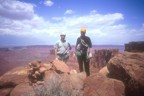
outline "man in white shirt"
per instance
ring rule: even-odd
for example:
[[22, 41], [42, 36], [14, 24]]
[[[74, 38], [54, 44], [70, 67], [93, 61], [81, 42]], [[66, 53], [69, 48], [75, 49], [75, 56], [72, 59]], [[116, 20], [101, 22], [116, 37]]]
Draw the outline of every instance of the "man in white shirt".
[[66, 34], [65, 33], [61, 33], [60, 35], [61, 39], [57, 41], [54, 47], [55, 47], [55, 58], [63, 61], [66, 63], [69, 57], [69, 53], [70, 55], [69, 50], [71, 50], [71, 46], [69, 42], [65, 40]]

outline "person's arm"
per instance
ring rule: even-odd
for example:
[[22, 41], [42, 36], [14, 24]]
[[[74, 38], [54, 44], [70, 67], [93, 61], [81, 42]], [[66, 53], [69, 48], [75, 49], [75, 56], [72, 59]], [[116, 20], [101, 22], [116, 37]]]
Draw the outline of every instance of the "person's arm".
[[93, 57], [92, 56], [92, 45], [90, 37], [89, 39], [89, 58]]
[[75, 46], [75, 50], [73, 52], [73, 57], [77, 56], [76, 55], [77, 50], [77, 46], [79, 42], [78, 43], [79, 38], [77, 38], [76, 45]]
[[92, 53], [92, 48], [89, 48], [89, 52]]
[[75, 53], [77, 50], [77, 46], [79, 42], [78, 43], [79, 39], [78, 37], [77, 40], [75, 48]]
[[88, 36], [87, 38], [87, 42], [89, 49], [89, 50], [87, 51], [92, 52], [92, 43], [90, 38]]

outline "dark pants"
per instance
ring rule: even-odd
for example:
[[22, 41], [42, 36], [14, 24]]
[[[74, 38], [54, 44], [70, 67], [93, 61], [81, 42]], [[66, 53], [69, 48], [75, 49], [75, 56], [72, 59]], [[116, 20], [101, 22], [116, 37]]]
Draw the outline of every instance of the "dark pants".
[[84, 53], [80, 56], [77, 56], [78, 64], [79, 64], [79, 68], [80, 72], [83, 72], [84, 71], [83, 66], [84, 64], [85, 71], [87, 76], [91, 75], [90, 74], [89, 65], [89, 60], [87, 58], [87, 53], [86, 52]]

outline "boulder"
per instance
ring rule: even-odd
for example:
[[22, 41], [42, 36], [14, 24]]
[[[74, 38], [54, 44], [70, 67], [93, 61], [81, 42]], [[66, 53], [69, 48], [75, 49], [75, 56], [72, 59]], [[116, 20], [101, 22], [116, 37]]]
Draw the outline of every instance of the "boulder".
[[104, 67], [101, 69], [100, 70], [98, 73], [104, 76], [108, 77], [109, 73], [109, 71], [106, 65], [105, 67]]
[[12, 88], [19, 84], [24, 82], [28, 82], [27, 73], [27, 68], [25, 67], [18, 67], [16, 68], [15, 68], [9, 71], [0, 77], [0, 89], [3, 88]]
[[98, 74], [92, 75], [87, 78], [86, 79], [84, 83], [84, 96], [125, 96], [125, 91], [124, 93], [125, 89], [124, 91], [125, 88], [123, 82], [119, 81], [121, 80], [111, 79], [106, 77], [102, 75], [97, 73]]
[[63, 74], [61, 79], [60, 90], [61, 95], [59, 96], [83, 96], [83, 89], [84, 81], [86, 77], [86, 73], [84, 72], [81, 73], [73, 74], [68, 75], [70, 74]]
[[11, 96], [36, 96], [34, 91], [32, 87], [32, 86], [29, 85], [29, 83], [23, 83], [18, 85], [12, 90], [12, 91], [10, 95]]
[[38, 96], [83, 96], [83, 87], [84, 81], [86, 77], [86, 74], [84, 73], [66, 74], [68, 73], [59, 74], [53, 70], [48, 70], [50, 71], [46, 71], [45, 74], [44, 83], [42, 85], [38, 85], [33, 89], [37, 91], [35, 91]]
[[49, 79], [53, 81], [58, 78], [60, 78], [60, 75], [53, 70], [50, 70], [45, 72], [44, 81], [50, 80]]
[[52, 68], [52, 64], [48, 64], [44, 63], [43, 66], [44, 67], [48, 70], [50, 70]]
[[0, 89], [0, 96], [9, 96], [11, 91], [12, 91], [13, 88], [3, 88], [5, 89]]
[[10, 93], [14, 87], [22, 83], [27, 82], [28, 82], [27, 73], [27, 68], [25, 67], [18, 67], [16, 68], [15, 68], [9, 71], [0, 77], [0, 95], [3, 96], [9, 96]]
[[[48, 66], [48, 64], [41, 64], [41, 61], [33, 61], [33, 62], [29, 63], [29, 69], [28, 69], [28, 78], [29, 78], [29, 80], [31, 81], [31, 83], [36, 83], [37, 81], [42, 81], [44, 77], [44, 72], [50, 69], [49, 68], [50, 66]], [[50, 64], [51, 65], [51, 64]]]
[[70, 73], [70, 70], [68, 66], [62, 61], [58, 60], [54, 60], [52, 63], [55, 71], [57, 71], [59, 73]]
[[115, 78], [123, 81], [125, 85], [126, 89], [126, 96], [144, 96], [144, 53], [137, 53], [126, 52], [119, 54], [111, 59], [109, 62], [107, 66], [110, 73], [110, 77], [113, 78]]
[[[41, 64], [41, 62], [37, 61], [30, 62], [29, 65], [25, 67], [18, 67], [14, 69], [9, 71], [2, 76], [0, 78], [0, 96], [2, 93], [2, 96], [83, 96], [83, 86], [86, 76], [85, 72], [83, 73], [77, 73], [75, 69], [70, 72], [69, 68], [64, 62], [56, 60], [58, 61], [55, 61], [55, 60], [50, 64]], [[39, 75], [37, 72], [36, 74], [37, 70], [40, 74], [43, 73], [44, 73], [43, 78], [42, 80], [37, 80], [37, 82], [33, 83], [30, 82], [29, 75], [28, 73], [35, 70], [34, 74]], [[34, 79], [36, 79], [35, 77]]]
[[73, 70], [70, 71], [70, 74], [77, 74], [77, 71], [73, 69]]
[[70, 76], [70, 81], [73, 89], [78, 90], [79, 90], [79, 91], [83, 89], [84, 81], [86, 78], [86, 73], [84, 72], [80, 72], [82, 73], [72, 74]]

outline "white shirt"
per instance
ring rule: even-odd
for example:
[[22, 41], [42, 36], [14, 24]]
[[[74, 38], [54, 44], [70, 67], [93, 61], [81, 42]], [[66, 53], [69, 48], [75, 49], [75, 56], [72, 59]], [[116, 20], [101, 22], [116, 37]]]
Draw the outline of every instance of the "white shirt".
[[63, 43], [61, 40], [58, 40], [55, 45], [54, 47], [57, 48], [57, 54], [63, 54], [68, 53], [69, 47], [69, 42], [66, 41], [66, 39]]

